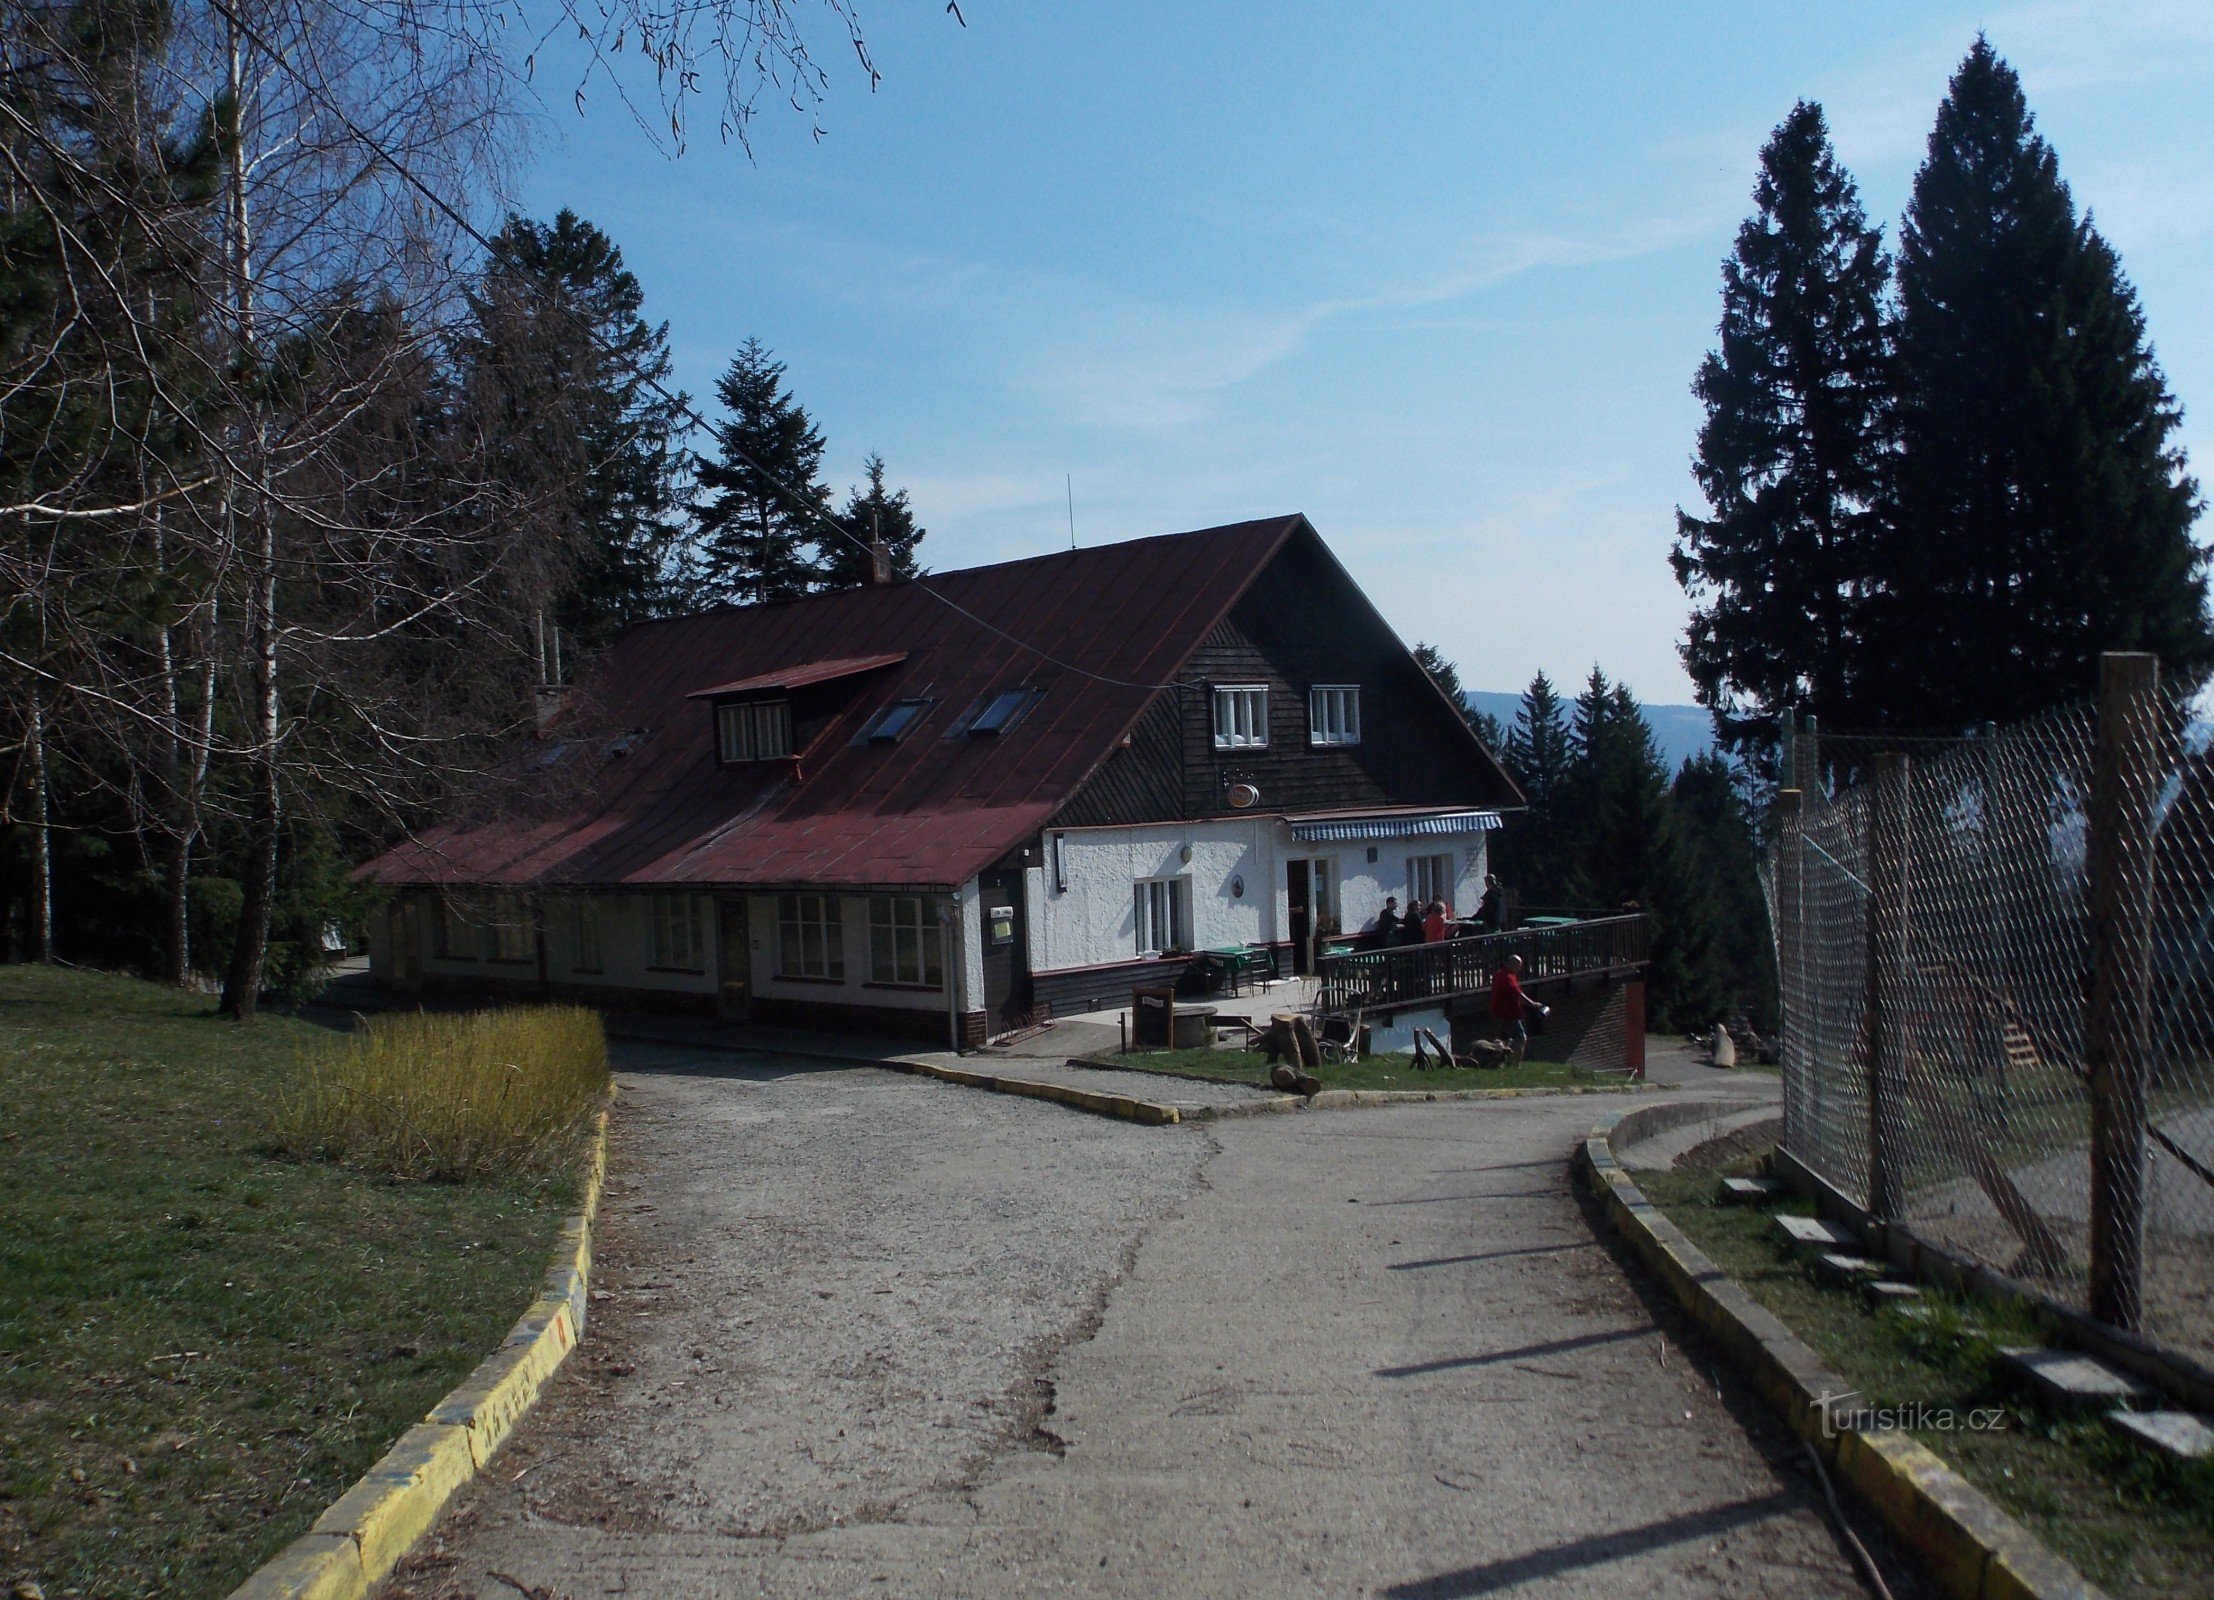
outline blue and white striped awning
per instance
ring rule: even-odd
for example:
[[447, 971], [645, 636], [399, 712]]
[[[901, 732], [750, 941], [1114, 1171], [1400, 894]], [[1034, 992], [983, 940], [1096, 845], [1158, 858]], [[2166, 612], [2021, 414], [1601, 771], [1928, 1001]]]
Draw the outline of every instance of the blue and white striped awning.
[[1485, 810], [1461, 810], [1360, 816], [1297, 818], [1289, 819], [1294, 838], [1303, 842], [1345, 842], [1410, 837], [1452, 836], [1486, 832], [1500, 828], [1504, 822], [1498, 812]]

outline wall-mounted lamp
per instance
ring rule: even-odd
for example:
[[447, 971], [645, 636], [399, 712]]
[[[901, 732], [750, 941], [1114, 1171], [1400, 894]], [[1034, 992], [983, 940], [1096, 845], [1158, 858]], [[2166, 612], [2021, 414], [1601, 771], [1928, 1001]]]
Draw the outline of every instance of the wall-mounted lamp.
[[1242, 899], [1245, 887], [1242, 875], [1234, 875], [1229, 886], [1233, 899]]
[[1180, 863], [1189, 864], [1193, 858], [1193, 846], [1187, 841], [1180, 847], [1179, 856]]

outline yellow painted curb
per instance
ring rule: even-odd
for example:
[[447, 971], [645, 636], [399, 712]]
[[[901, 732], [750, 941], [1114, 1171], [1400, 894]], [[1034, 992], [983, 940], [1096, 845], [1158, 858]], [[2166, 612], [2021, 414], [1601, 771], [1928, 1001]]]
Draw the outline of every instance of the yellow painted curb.
[[2104, 1600], [2098, 1589], [1908, 1433], [1827, 1426], [1827, 1402], [1853, 1393], [1845, 1379], [1826, 1368], [1817, 1353], [1728, 1276], [1643, 1195], [1616, 1159], [1611, 1142], [1617, 1124], [1633, 1113], [1619, 1113], [1597, 1124], [1578, 1148], [1577, 1161], [1615, 1230], [1771, 1406], [1874, 1508], [1894, 1534], [1919, 1555], [1944, 1592], [1958, 1600]]
[[598, 1113], [581, 1206], [565, 1225], [541, 1293], [492, 1355], [402, 1438], [301, 1536], [232, 1592], [229, 1600], [359, 1600], [384, 1579], [436, 1520], [454, 1491], [473, 1478], [510, 1434], [582, 1334], [585, 1320], [594, 1222], [605, 1179], [608, 1112]]

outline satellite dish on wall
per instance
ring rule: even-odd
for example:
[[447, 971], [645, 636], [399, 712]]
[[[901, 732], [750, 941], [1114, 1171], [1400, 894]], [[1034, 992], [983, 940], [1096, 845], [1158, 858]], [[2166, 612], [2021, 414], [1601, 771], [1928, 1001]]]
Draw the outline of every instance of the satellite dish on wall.
[[1227, 792], [1227, 804], [1234, 809], [1249, 809], [1260, 801], [1260, 791], [1250, 783], [1239, 782], [1230, 786]]

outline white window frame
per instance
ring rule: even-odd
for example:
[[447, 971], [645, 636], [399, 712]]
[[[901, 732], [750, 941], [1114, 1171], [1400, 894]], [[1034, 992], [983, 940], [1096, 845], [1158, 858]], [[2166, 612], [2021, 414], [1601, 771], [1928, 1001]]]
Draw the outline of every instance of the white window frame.
[[1360, 691], [1358, 685], [1336, 684], [1317, 684], [1310, 687], [1309, 701], [1310, 745], [1314, 747], [1356, 746], [1361, 742]]
[[1411, 856], [1406, 859], [1407, 883], [1410, 904], [1418, 903], [1426, 909], [1433, 900], [1441, 900], [1452, 906], [1457, 879], [1455, 859], [1451, 852]]
[[940, 989], [944, 986], [942, 950], [943, 938], [935, 904], [917, 896], [872, 896], [870, 900], [870, 946], [871, 982], [875, 984]]
[[814, 981], [845, 982], [842, 897], [813, 891], [778, 895], [778, 978]]
[[[1172, 949], [1188, 951], [1193, 948], [1191, 881], [1188, 875], [1136, 880], [1133, 893], [1134, 925], [1138, 955], [1156, 955]], [[1168, 942], [1161, 941], [1165, 930]]]
[[698, 896], [688, 894], [658, 893], [651, 896], [650, 965], [654, 970], [696, 973], [704, 971], [704, 940], [701, 933]]
[[726, 765], [776, 759], [794, 754], [790, 702], [782, 700], [740, 702], [718, 705], [716, 715], [719, 760]]
[[603, 929], [600, 903], [592, 896], [577, 896], [573, 902], [574, 930], [576, 942], [575, 971], [599, 974], [605, 970]]
[[1212, 689], [1213, 729], [1213, 747], [1218, 750], [1262, 749], [1268, 747], [1268, 686], [1264, 684], [1220, 684]]

